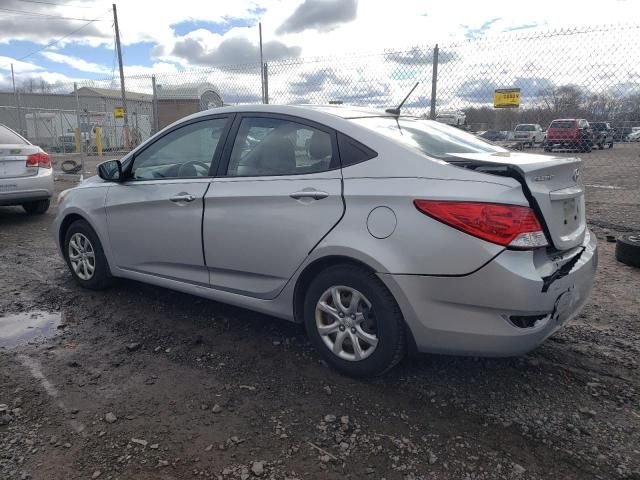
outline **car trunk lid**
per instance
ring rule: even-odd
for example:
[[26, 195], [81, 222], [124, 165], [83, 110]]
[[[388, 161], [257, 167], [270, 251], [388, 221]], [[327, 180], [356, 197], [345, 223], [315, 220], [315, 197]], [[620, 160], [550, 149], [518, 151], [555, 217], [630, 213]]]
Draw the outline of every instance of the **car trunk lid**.
[[566, 250], [582, 244], [586, 230], [584, 190], [581, 178], [580, 159], [548, 156], [515, 152], [497, 152], [495, 153], [473, 153], [453, 154], [447, 162], [460, 166], [491, 174], [514, 177], [522, 184], [526, 194], [546, 227], [546, 233], [553, 244], [558, 250]]
[[2, 144], [0, 147], [0, 178], [12, 178], [34, 176], [38, 174], [38, 166], [31, 167], [27, 167], [27, 157], [40, 151], [38, 147], [30, 145], [18, 144]]

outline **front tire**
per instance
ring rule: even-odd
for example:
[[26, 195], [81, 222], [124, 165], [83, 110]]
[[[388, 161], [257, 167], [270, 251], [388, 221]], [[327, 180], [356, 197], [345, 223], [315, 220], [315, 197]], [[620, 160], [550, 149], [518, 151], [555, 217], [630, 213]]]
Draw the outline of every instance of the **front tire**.
[[64, 256], [72, 275], [78, 284], [87, 289], [100, 290], [109, 287], [113, 282], [113, 278], [99, 238], [90, 225], [85, 220], [77, 220], [71, 224], [66, 233], [63, 246]]
[[29, 202], [22, 204], [22, 206], [26, 213], [32, 215], [37, 215], [46, 213], [50, 206], [50, 199], [41, 200]]
[[343, 373], [352, 376], [367, 377], [381, 375], [393, 367], [405, 356], [405, 334], [403, 317], [395, 299], [383, 283], [375, 274], [363, 268], [349, 265], [337, 265], [322, 271], [311, 283], [305, 295], [304, 308], [304, 321], [309, 338], [324, 359], [333, 367]]

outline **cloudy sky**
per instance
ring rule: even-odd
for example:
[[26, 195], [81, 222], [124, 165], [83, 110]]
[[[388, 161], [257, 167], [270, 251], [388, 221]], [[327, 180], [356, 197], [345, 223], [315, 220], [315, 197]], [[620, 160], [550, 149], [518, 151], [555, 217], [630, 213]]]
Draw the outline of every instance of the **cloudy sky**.
[[[532, 2], [493, 0], [455, 2], [408, 0], [381, 1], [377, 0], [182, 0], [178, 2], [131, 0], [117, 4], [126, 75], [168, 73], [230, 65], [258, 63], [258, 22], [262, 21], [265, 61], [288, 58], [341, 57], [354, 53], [371, 53], [437, 43], [444, 45], [514, 33], [525, 34], [541, 30], [590, 25], [616, 24], [640, 18], [640, 0], [608, 0], [603, 8], [593, 8], [584, 0], [536, 0]], [[118, 74], [114, 51], [113, 21], [110, 1], [91, 0], [0, 0], [0, 87], [9, 85], [11, 62], [18, 78], [41, 78], [50, 83], [73, 81], [77, 79], [109, 79]], [[414, 61], [409, 52], [397, 65], [408, 64]], [[303, 91], [305, 78], [301, 77], [298, 86]], [[317, 75], [334, 75], [326, 70]], [[294, 81], [288, 87], [297, 88]]]
[[[474, 38], [509, 31], [575, 25], [614, 23], [640, 17], [640, 3], [636, 0], [617, 0], [608, 2], [605, 9], [585, 8], [585, 0], [537, 0], [525, 9], [521, 2], [491, 0], [456, 2], [397, 0], [390, 2], [370, 0], [184, 0], [178, 2], [138, 0], [119, 3], [118, 7], [125, 66], [128, 75], [154, 71], [174, 71], [224, 64], [239, 64], [255, 62], [257, 53], [257, 22], [262, 20], [266, 59], [323, 56], [361, 51], [368, 52], [416, 44], [445, 43], [459, 39]], [[36, 72], [48, 80], [80, 78], [109, 78], [113, 73], [114, 57], [111, 2], [83, 0], [0, 0], [0, 69], [6, 74], [7, 64], [13, 62], [18, 73]], [[64, 36], [63, 41], [36, 53], [32, 53]], [[89, 25], [82, 19], [97, 19]]]

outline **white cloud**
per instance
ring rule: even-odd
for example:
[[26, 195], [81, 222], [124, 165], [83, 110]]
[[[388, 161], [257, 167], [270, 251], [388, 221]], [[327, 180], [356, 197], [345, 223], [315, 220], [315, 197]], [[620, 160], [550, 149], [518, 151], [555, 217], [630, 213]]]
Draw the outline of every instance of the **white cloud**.
[[29, 62], [19, 61], [13, 58], [5, 56], [0, 56], [0, 70], [11, 71], [11, 64], [13, 64], [15, 74], [16, 73], [22, 73], [33, 72], [43, 70], [43, 68], [39, 66]]
[[86, 61], [80, 58], [49, 51], [42, 51], [41, 55], [54, 62], [67, 65], [77, 70], [85, 72], [103, 74], [111, 74], [111, 69], [103, 65]]

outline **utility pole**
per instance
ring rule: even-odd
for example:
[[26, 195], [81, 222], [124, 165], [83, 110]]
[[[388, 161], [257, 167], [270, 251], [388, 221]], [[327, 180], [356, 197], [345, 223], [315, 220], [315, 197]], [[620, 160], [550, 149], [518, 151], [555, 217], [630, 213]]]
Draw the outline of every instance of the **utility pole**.
[[124, 135], [124, 144], [125, 148], [128, 148], [130, 144], [130, 137], [126, 99], [125, 83], [124, 76], [120, 38], [116, 5], [114, 2], [113, 7], [114, 23], [116, 43], [117, 52], [119, 67], [121, 87], [121, 93], [123, 113], [124, 127], [123, 131]]
[[259, 22], [259, 40], [260, 62], [260, 74], [261, 78], [262, 100], [262, 104], [266, 103], [265, 100], [265, 90], [263, 64], [264, 66], [263, 59], [263, 52], [262, 33], [261, 22]]

